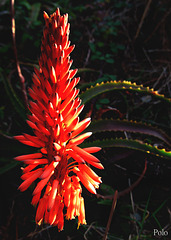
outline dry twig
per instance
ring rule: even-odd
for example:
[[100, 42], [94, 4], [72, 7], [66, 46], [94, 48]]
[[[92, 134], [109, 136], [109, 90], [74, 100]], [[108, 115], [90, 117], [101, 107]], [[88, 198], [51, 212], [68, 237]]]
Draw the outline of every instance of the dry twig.
[[137, 38], [139, 34], [143, 24], [145, 18], [150, 7], [152, 0], [148, 0], [148, 2], [143, 13], [142, 17], [137, 30], [135, 37], [135, 40]]
[[[135, 188], [140, 182], [143, 178], [147, 169], [147, 159], [145, 162], [145, 166], [143, 171], [139, 178], [130, 186], [122, 191], [118, 192], [117, 197], [118, 198], [119, 198], [127, 194]], [[104, 196], [99, 194], [96, 194], [97, 198], [107, 199], [111, 199], [111, 201], [114, 197], [114, 195], [108, 195]]]
[[136, 182], [135, 182], [127, 188], [124, 190], [120, 192], [119, 192], [116, 190], [114, 194], [115, 195], [109, 195], [105, 196], [98, 194], [95, 195], [99, 198], [106, 199], [113, 199], [113, 201], [109, 217], [108, 222], [106, 228], [105, 234], [103, 240], [106, 240], [107, 238], [108, 233], [111, 223], [113, 214], [116, 206], [117, 200], [120, 197], [125, 195], [126, 194], [131, 193], [131, 192], [140, 182], [144, 176], [147, 168], [147, 159], [145, 162], [145, 166], [143, 171], [139, 178], [138, 178]]
[[20, 81], [21, 88], [23, 96], [24, 102], [26, 109], [28, 106], [28, 102], [26, 90], [25, 85], [25, 79], [21, 71], [20, 64], [19, 65], [17, 50], [16, 45], [15, 28], [15, 17], [14, 4], [14, 0], [11, 0], [11, 21], [12, 25], [11, 27], [12, 35], [13, 47], [15, 59], [16, 65], [17, 70]]
[[164, 14], [163, 18], [161, 20], [156, 26], [150, 35], [151, 36], [147, 36], [149, 37], [143, 42], [147, 43], [158, 29], [160, 26], [171, 13], [171, 7], [166, 14]]
[[105, 234], [103, 240], [106, 240], [107, 238], [107, 237], [111, 223], [114, 211], [116, 206], [118, 196], [118, 192], [116, 189], [114, 196], [112, 205], [108, 221], [106, 228]]

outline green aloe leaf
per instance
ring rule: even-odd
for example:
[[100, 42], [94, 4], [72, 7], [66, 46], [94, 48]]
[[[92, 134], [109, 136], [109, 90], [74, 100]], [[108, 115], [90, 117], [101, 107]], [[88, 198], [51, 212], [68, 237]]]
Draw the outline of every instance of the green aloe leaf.
[[168, 144], [170, 147], [171, 145], [171, 140], [167, 134], [161, 130], [157, 128], [150, 125], [145, 124], [137, 122], [124, 120], [119, 120], [108, 119], [104, 120], [101, 120], [93, 121], [89, 127], [85, 130], [91, 131], [94, 133], [108, 131], [124, 131], [138, 133], [149, 135], [156, 137]]
[[149, 94], [155, 96], [155, 97], [167, 102], [171, 102], [171, 99], [166, 98], [165, 96], [160, 94], [156, 91], [153, 90], [148, 87], [144, 87], [143, 85], [137, 85], [136, 83], [132, 83], [128, 81], [112, 81], [108, 82], [103, 82], [100, 84], [96, 84], [96, 85], [89, 88], [84, 92], [81, 95], [80, 93], [80, 98], [81, 98], [84, 104], [100, 94], [111, 91], [116, 90], [127, 90], [134, 91], [136, 92]]
[[121, 139], [105, 139], [103, 140], [98, 140], [81, 144], [81, 147], [87, 147], [96, 146], [104, 148], [107, 147], [114, 147], [127, 148], [141, 151], [161, 157], [166, 158], [171, 160], [171, 151], [167, 151], [164, 149], [158, 149], [157, 147], [153, 147], [153, 146], [142, 142], [142, 141], [137, 140]]
[[16, 111], [20, 116], [21, 117], [25, 120], [26, 116], [26, 112], [24, 107], [22, 103], [21, 102], [21, 101], [16, 94], [11, 84], [7, 78], [5, 80], [5, 78], [1, 73], [0, 76], [2, 78], [5, 89], [6, 92], [11, 102], [11, 103], [14, 107], [14, 108]]
[[[12, 169], [22, 163], [20, 162], [19, 162], [12, 160], [14, 161], [10, 161], [6, 164], [0, 168], [0, 175], [5, 173]], [[3, 162], [3, 160], [4, 159], [0, 158], [0, 162]]]
[[30, 23], [37, 23], [39, 14], [40, 12], [41, 5], [38, 1], [37, 3], [35, 3], [31, 6], [31, 10]]

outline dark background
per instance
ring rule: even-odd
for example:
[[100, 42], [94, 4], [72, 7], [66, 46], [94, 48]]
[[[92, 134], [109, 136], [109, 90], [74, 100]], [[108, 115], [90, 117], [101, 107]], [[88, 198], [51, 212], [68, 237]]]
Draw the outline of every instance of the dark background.
[[[76, 46], [71, 56], [74, 61], [72, 67], [79, 69], [78, 74], [81, 78], [79, 88], [83, 91], [89, 86], [112, 80], [127, 80], [153, 88], [166, 96], [170, 98], [171, 62], [171, 5], [170, 0], [156, 1], [137, 0], [133, 1], [125, 0], [109, 0], [77, 1], [71, 0], [51, 1], [17, 0], [15, 4], [16, 34], [16, 45], [20, 66], [25, 79], [26, 90], [30, 85], [34, 66], [38, 63], [43, 28], [44, 24], [43, 11], [52, 14], [58, 6], [62, 14], [68, 13], [71, 26], [70, 41]], [[1, 189], [0, 220], [0, 236], [2, 240], [25, 239], [46, 239], [50, 240], [61, 239], [86, 239], [99, 239], [103, 238], [111, 207], [113, 201], [98, 199], [83, 189], [86, 207], [86, 214], [87, 226], [81, 226], [77, 231], [77, 220], [65, 221], [64, 231], [58, 233], [57, 227], [42, 226], [37, 228], [34, 221], [35, 210], [30, 204], [34, 185], [22, 194], [17, 189], [21, 182], [20, 178], [21, 174], [20, 165], [12, 159], [18, 155], [31, 152], [32, 149], [14, 141], [11, 137], [23, 132], [32, 133], [25, 121], [27, 112], [15, 104], [16, 99], [23, 104], [23, 99], [12, 45], [11, 26], [11, 14], [10, 1], [0, 0], [0, 90], [1, 154], [0, 161], [1, 165], [0, 176]], [[146, 173], [143, 179], [135, 189], [118, 200], [117, 206], [113, 216], [108, 239], [161, 239], [153, 236], [153, 228], [160, 230], [164, 228], [169, 232], [171, 224], [171, 218], [170, 209], [171, 205], [170, 182], [171, 164], [169, 160], [129, 149], [105, 148], [97, 155], [105, 167], [103, 171], [95, 171], [102, 177], [103, 183], [98, 192], [104, 195], [113, 194], [115, 190], [121, 191], [129, 187], [129, 182], [134, 183], [141, 174], [146, 160], [148, 165]], [[103, 94], [85, 107], [81, 117], [84, 117], [91, 112], [92, 119], [97, 118], [98, 114], [102, 114], [102, 110], [109, 106], [115, 110], [104, 113], [102, 118], [127, 118], [152, 124], [170, 135], [170, 122], [171, 113], [168, 104], [141, 94], [134, 94], [128, 91], [124, 92], [116, 91], [107, 94]], [[150, 144], [155, 140], [149, 136], [146, 140]], [[116, 133], [108, 133], [113, 137], [121, 137]], [[101, 135], [96, 134], [93, 138], [100, 139]], [[170, 236], [162, 239], [171, 239], [171, 231]], [[161, 146], [169, 150], [166, 145]], [[14, 90], [11, 94], [10, 87]]]

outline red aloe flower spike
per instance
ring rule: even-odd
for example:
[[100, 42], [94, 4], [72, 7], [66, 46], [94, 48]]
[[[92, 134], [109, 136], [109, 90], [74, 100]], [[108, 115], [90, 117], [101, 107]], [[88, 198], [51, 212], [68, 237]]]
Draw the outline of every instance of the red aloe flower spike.
[[33, 192], [32, 204], [37, 206], [37, 210], [35, 219], [36, 223], [40, 225], [43, 221], [51, 225], [56, 225], [60, 232], [63, 228], [64, 224], [64, 217], [63, 210], [65, 207], [66, 219], [72, 219], [78, 216], [78, 228], [80, 224], [86, 224], [84, 200], [81, 195], [82, 191], [81, 182], [91, 193], [96, 194], [96, 190], [101, 182], [101, 179], [86, 163], [103, 170], [103, 166], [97, 158], [91, 154], [99, 151], [101, 148], [97, 147], [93, 147], [81, 149], [78, 145], [91, 136], [91, 132], [80, 134], [86, 129], [92, 120], [89, 118], [79, 121], [79, 115], [84, 108], [78, 95], [80, 90], [75, 88], [80, 79], [79, 77], [73, 78], [78, 71], [70, 69], [72, 62], [69, 55], [73, 50], [75, 46], [70, 46], [68, 15], [61, 16], [58, 8], [53, 14], [49, 16], [44, 11], [45, 26], [42, 39], [41, 54], [39, 61], [39, 68], [34, 68], [33, 81], [32, 87], [28, 90], [32, 99], [29, 103], [29, 108], [31, 115], [28, 116], [27, 124], [33, 129], [33, 136], [25, 134], [13, 137], [22, 143], [39, 149], [39, 151], [34, 153], [16, 157], [14, 160], [21, 161], [29, 166], [22, 168], [23, 172], [22, 178], [24, 181], [19, 187], [20, 191], [25, 191], [35, 180], [37, 184]]

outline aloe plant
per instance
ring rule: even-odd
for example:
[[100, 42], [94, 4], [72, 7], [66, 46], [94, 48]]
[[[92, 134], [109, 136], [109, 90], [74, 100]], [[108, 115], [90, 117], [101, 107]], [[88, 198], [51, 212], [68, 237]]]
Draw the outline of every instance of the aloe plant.
[[[133, 149], [141, 152], [145, 152], [162, 158], [171, 159], [171, 151], [164, 149], [164, 147], [161, 149], [154, 145], [148, 143], [142, 140], [142, 136], [147, 135], [153, 137], [163, 143], [164, 143], [168, 150], [171, 145], [171, 140], [169, 136], [162, 130], [154, 126], [150, 125], [146, 123], [138, 122], [131, 120], [129, 121], [125, 119], [100, 119], [96, 120], [93, 120], [91, 125], [86, 130], [96, 133], [103, 132], [103, 139], [101, 140], [90, 141], [81, 145], [84, 147], [88, 147], [96, 145], [103, 148], [114, 147]], [[160, 99], [164, 103], [171, 104], [171, 99], [167, 98], [156, 91], [147, 87], [126, 81], [112, 81], [94, 85], [87, 89], [79, 95], [85, 105], [102, 94], [110, 94], [111, 91], [130, 91], [135, 92], [139, 94], [143, 94], [150, 95], [156, 99]], [[25, 118], [26, 114], [25, 113], [24, 108], [16, 93], [12, 87], [9, 82], [4, 80], [4, 77], [2, 77], [4, 84], [6, 92], [10, 97], [11, 103], [13, 104], [15, 111], [19, 114], [21, 118]], [[119, 138], [115, 138], [115, 134], [110, 140], [108, 137], [108, 132], [128, 132], [135, 133], [139, 135], [139, 139], [135, 139], [129, 138], [130, 139]], [[9, 169], [8, 167], [9, 163], [5, 165], [1, 172], [2, 174]], [[15, 165], [12, 166], [15, 167]]]
[[84, 104], [91, 100], [93, 98], [103, 93], [110, 92], [110, 91], [123, 90], [133, 91], [139, 93], [143, 93], [151, 95], [157, 98], [162, 100], [162, 101], [170, 103], [171, 101], [171, 99], [166, 98], [165, 96], [158, 93], [158, 91], [153, 90], [155, 89], [150, 89], [149, 87], [145, 87], [142, 85], [137, 85], [134, 81], [133, 83], [128, 81], [120, 81], [112, 80], [114, 81], [103, 82], [100, 84], [98, 83], [94, 86], [89, 87], [91, 88], [87, 88], [85, 92], [81, 93], [80, 97], [82, 100]]
[[[170, 138], [166, 133], [159, 129], [150, 125], [124, 120], [118, 120], [108, 119], [102, 120], [103, 119], [96, 121], [96, 120], [92, 122], [91, 126], [89, 126], [87, 130], [92, 131], [93, 133], [113, 131], [114, 132], [119, 131], [123, 131], [142, 134], [149, 135], [161, 140], [169, 146], [171, 146], [171, 142]], [[168, 158], [166, 159], [171, 159], [171, 151], [167, 151], [164, 149], [160, 149], [155, 146], [153, 146], [150, 144], [146, 143], [141, 140], [137, 139], [136, 140], [130, 139], [114, 138], [116, 139], [106, 139], [104, 136], [104, 139], [100, 141], [100, 140], [96, 141], [96, 145], [100, 147], [121, 147], [133, 149], [141, 151], [158, 156]], [[90, 146], [95, 143], [88, 142], [90, 143], [84, 145], [87, 147]]]
[[[171, 146], [171, 140], [169, 136], [159, 128], [149, 125], [145, 123], [125, 120], [125, 119], [121, 120], [107, 119], [99, 120], [94, 120], [87, 130], [92, 131], [93, 133], [113, 131], [114, 132], [118, 131], [125, 132], [123, 131], [130, 132], [141, 134], [149, 135], [157, 138], [164, 142], [166, 145]], [[88, 104], [88, 102], [95, 98], [99, 95], [104, 93], [109, 93], [112, 91], [122, 91], [127, 90], [145, 94], [151, 95], [155, 98], [159, 99], [169, 104], [171, 103], [171, 99], [167, 98], [163, 95], [160, 94], [156, 91], [147, 87], [126, 81], [112, 81], [109, 82], [98, 84], [87, 89], [83, 92], [81, 92], [80, 97], [84, 104]], [[104, 140], [107, 138], [107, 134], [102, 141], [98, 141], [98, 145], [102, 147], [123, 147], [136, 149], [142, 151], [148, 152], [148, 153], [163, 157], [170, 158], [170, 152], [163, 149], [157, 149], [157, 147], [151, 145], [146, 143], [141, 140], [125, 139], [110, 139]], [[1, 74], [5, 88], [7, 94], [8, 94], [16, 112], [19, 113], [20, 117], [25, 118], [26, 114], [25, 114], [23, 105], [22, 105], [21, 101], [17, 95], [8, 80], [7, 82]], [[89, 142], [88, 145], [91, 146], [91, 142]]]
[[[159, 140], [166, 145], [168, 149], [171, 145], [171, 138], [163, 131], [155, 126], [150, 125], [146, 123], [138, 122], [131, 120], [129, 121], [125, 119], [100, 119], [92, 121], [92, 125], [87, 128], [94, 133], [103, 132], [103, 140], [99, 140], [86, 143], [82, 144], [85, 148], [94, 144], [103, 148], [110, 147], [119, 147], [133, 149], [151, 154], [163, 158], [163, 157], [171, 160], [171, 151], [163, 149], [158, 148], [154, 145], [147, 143], [142, 140], [142, 135], [147, 135], [155, 138]], [[165, 103], [171, 104], [171, 99], [164, 96], [153, 89], [151, 89], [142, 85], [137, 85], [135, 82], [133, 83], [126, 81], [113, 81], [97, 84], [86, 89], [80, 96], [84, 104], [86, 104], [94, 98], [96, 98], [100, 95], [104, 93], [108, 94], [112, 91], [130, 91], [135, 92], [139, 94], [143, 94], [150, 95], [154, 98], [159, 99]], [[134, 139], [130, 138], [128, 139], [116, 138], [108, 139], [107, 136], [109, 131], [112, 132], [130, 132], [135, 133], [139, 135], [141, 139]]]

